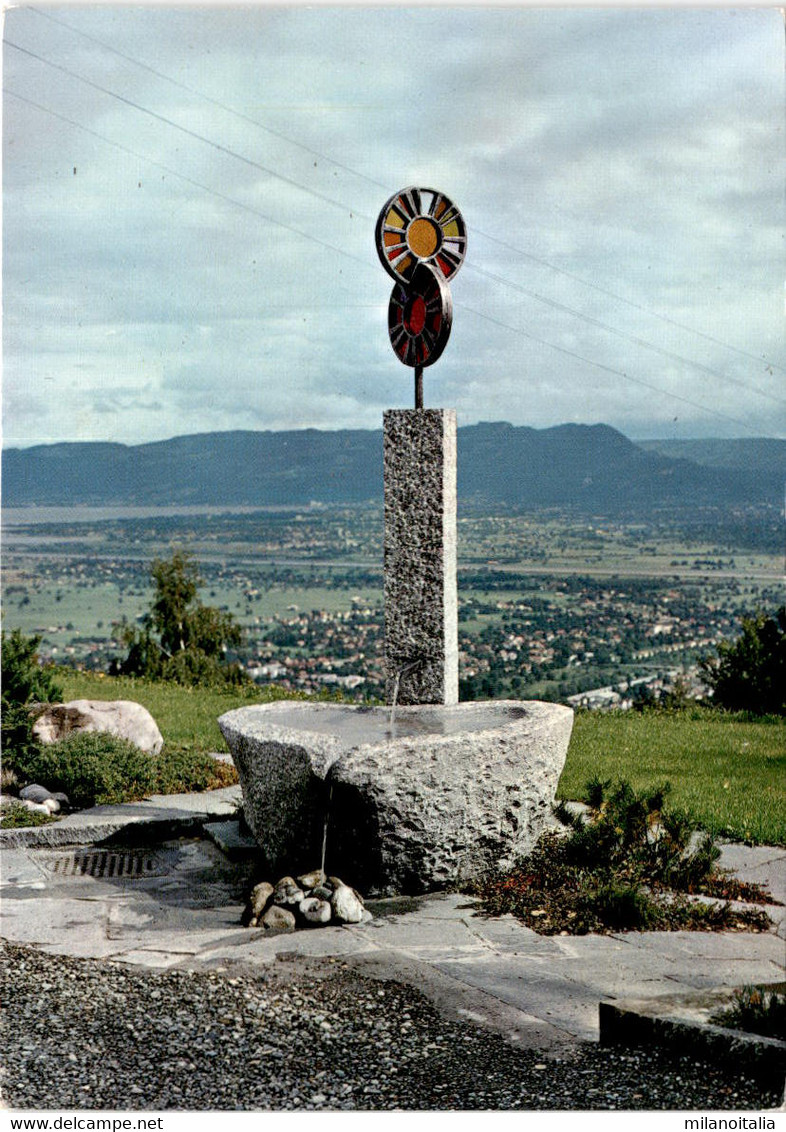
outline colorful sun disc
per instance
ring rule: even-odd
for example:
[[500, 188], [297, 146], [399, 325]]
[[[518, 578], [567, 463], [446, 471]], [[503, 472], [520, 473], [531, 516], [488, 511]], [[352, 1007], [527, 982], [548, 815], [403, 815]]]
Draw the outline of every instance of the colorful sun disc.
[[376, 245], [380, 259], [387, 272], [396, 280], [408, 283], [419, 265], [426, 264], [438, 272], [446, 281], [456, 274], [465, 258], [467, 238], [465, 225], [459, 209], [443, 194], [433, 189], [409, 187], [393, 195], [382, 208], [376, 226]]

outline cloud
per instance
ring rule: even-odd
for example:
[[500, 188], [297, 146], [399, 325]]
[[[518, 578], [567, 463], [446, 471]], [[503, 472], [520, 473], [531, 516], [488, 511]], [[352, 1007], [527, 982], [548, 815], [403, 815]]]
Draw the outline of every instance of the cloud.
[[[28, 442], [80, 438], [146, 440], [222, 427], [374, 427], [384, 407], [410, 404], [412, 376], [394, 357], [387, 342], [386, 313], [391, 284], [372, 248], [374, 220], [387, 195], [407, 183], [432, 184], [453, 196], [464, 212], [470, 239], [467, 266], [452, 285], [455, 313], [451, 343], [426, 380], [427, 403], [453, 403], [463, 423], [494, 418], [541, 426], [572, 420], [601, 421], [654, 434], [679, 420], [699, 435], [784, 432], [782, 372], [754, 358], [782, 363], [782, 35], [777, 11], [408, 8], [116, 8], [9, 10], [5, 36], [72, 74], [6, 47], [5, 83], [52, 114], [7, 96], [4, 175], [5, 436]], [[46, 12], [86, 34], [91, 40], [46, 18]]]

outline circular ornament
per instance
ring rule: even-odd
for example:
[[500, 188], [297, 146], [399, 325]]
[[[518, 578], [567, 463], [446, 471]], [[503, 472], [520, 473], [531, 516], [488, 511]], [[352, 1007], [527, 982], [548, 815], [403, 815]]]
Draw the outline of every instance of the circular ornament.
[[411, 367], [432, 365], [441, 355], [449, 338], [452, 322], [452, 301], [449, 288], [439, 272], [422, 263], [415, 266], [411, 280], [407, 283], [396, 282], [391, 295], [388, 314], [389, 336], [394, 351], [402, 363]]
[[409, 282], [420, 264], [427, 264], [447, 280], [456, 274], [465, 258], [467, 238], [464, 221], [458, 208], [443, 194], [433, 189], [409, 187], [393, 195], [386, 203], [380, 213], [376, 227], [376, 245], [382, 265], [395, 280]]

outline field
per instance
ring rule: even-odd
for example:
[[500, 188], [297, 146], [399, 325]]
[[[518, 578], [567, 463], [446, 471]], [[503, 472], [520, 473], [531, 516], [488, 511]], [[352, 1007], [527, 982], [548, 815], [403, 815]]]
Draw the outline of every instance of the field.
[[[193, 552], [205, 580], [201, 600], [229, 611], [243, 628], [243, 642], [235, 658], [256, 673], [287, 666], [284, 688], [313, 693], [327, 682], [364, 680], [358, 695], [379, 696], [382, 686], [382, 517], [379, 508], [311, 508], [233, 513], [203, 507], [185, 515], [174, 509], [141, 514], [129, 509], [34, 509], [4, 514], [3, 627], [41, 636], [42, 657], [102, 672], [124, 654], [116, 624], [124, 618], [133, 624], [151, 604], [150, 561], [176, 547]], [[671, 679], [674, 672], [687, 671], [721, 639], [736, 635], [743, 614], [776, 607], [782, 599], [781, 557], [733, 522], [726, 530], [717, 518], [640, 517], [614, 520], [555, 513], [484, 515], [465, 511], [459, 515], [459, 639], [461, 698], [561, 698], [622, 682]]]
[[[566, 764], [558, 789], [558, 797], [577, 800], [589, 778], [627, 780], [637, 789], [671, 782], [670, 805], [687, 809], [703, 827], [736, 840], [786, 845], [786, 720], [751, 721], [704, 709], [690, 709], [680, 712], [577, 712]], [[251, 702], [266, 702], [276, 693], [257, 688], [245, 694], [186, 689], [124, 678], [104, 678], [89, 673], [59, 673], [66, 698], [133, 699], [147, 707], [156, 719], [167, 744], [192, 750], [222, 751], [226, 748], [216, 722], [220, 714]]]

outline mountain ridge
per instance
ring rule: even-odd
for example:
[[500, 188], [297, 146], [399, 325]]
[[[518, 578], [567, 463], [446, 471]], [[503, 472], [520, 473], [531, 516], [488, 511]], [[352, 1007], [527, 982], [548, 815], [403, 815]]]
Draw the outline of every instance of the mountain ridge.
[[[2, 450], [3, 505], [7, 507], [80, 504], [93, 505], [272, 504], [359, 503], [382, 498], [382, 430], [237, 430], [190, 434], [133, 446], [114, 442], [68, 442]], [[511, 506], [567, 506], [583, 509], [621, 510], [635, 507], [780, 504], [786, 472], [786, 441], [732, 442], [727, 464], [716, 440], [704, 463], [688, 458], [689, 445], [671, 455], [658, 450], [655, 442], [636, 443], [608, 425], [566, 424], [540, 429], [500, 422], [481, 422], [458, 429], [458, 492], [463, 501]], [[739, 445], [750, 444], [747, 457]], [[783, 464], [777, 459], [782, 444]]]

